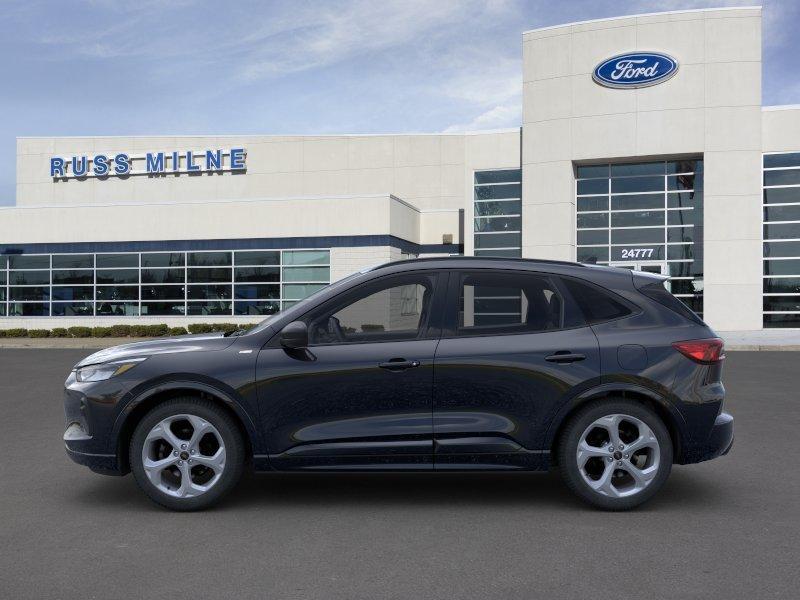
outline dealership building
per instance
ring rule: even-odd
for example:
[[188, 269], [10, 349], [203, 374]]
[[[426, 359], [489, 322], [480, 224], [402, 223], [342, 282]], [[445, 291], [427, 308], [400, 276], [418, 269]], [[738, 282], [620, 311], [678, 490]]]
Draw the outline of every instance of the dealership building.
[[408, 257], [457, 254], [594, 262], [667, 274], [672, 291], [716, 328], [725, 332], [800, 327], [800, 106], [761, 106], [762, 17], [760, 7], [671, 12], [597, 20], [526, 31], [523, 35], [523, 123], [519, 129], [456, 134], [18, 138], [16, 206], [0, 209], [0, 327], [47, 327], [138, 322], [184, 324], [199, 321], [255, 321], [284, 308], [329, 283], [370, 265]]

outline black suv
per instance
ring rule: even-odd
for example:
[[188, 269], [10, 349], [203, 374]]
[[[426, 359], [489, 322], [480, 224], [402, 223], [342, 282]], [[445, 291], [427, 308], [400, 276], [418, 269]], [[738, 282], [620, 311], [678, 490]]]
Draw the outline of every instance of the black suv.
[[603, 509], [629, 509], [654, 495], [667, 479], [673, 463], [696, 463], [727, 453], [733, 442], [733, 418], [722, 410], [724, 390], [721, 380], [723, 343], [704, 322], [667, 291], [663, 277], [628, 270], [551, 261], [454, 257], [393, 262], [349, 276], [245, 332], [177, 337], [124, 345], [98, 352], [78, 363], [65, 383], [66, 451], [74, 461], [102, 473], [121, 475], [131, 471], [143, 491], [157, 503], [181, 511], [211, 506], [235, 485], [247, 463], [255, 470], [542, 470], [557, 467], [569, 487], [582, 498]]

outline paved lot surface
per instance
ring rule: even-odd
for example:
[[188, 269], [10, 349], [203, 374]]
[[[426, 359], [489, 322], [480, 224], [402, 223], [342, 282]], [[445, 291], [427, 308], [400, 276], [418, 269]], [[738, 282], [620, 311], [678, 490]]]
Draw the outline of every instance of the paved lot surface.
[[725, 366], [730, 410], [737, 418], [737, 441], [728, 457], [700, 465], [676, 468], [659, 497], [635, 513], [599, 513], [574, 500], [555, 476], [547, 474], [349, 475], [250, 475], [224, 505], [211, 512], [179, 515], [158, 508], [139, 493], [132, 478], [102, 477], [68, 461], [60, 441], [63, 425], [60, 390], [66, 372], [86, 350], [0, 350], [0, 449], [0, 598], [285, 598], [289, 599], [476, 598], [485, 599], [578, 598], [676, 598], [799, 598], [800, 482], [797, 463], [800, 393], [797, 381], [800, 353], [731, 353]]

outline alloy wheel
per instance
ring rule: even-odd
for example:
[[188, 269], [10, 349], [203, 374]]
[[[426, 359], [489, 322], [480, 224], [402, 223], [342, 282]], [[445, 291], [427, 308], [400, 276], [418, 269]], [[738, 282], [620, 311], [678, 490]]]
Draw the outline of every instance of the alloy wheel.
[[226, 451], [223, 439], [218, 430], [207, 420], [193, 414], [178, 414], [167, 417], [154, 426], [146, 436], [142, 451], [142, 465], [149, 481], [160, 491], [170, 496], [180, 498], [192, 498], [203, 494], [211, 489], [220, 479], [225, 468], [226, 458]]
[[584, 481], [591, 489], [599, 494], [614, 498], [633, 496], [645, 489], [657, 476], [660, 466], [660, 445], [652, 429], [640, 419], [626, 414], [611, 414], [597, 419], [585, 429], [579, 440], [576, 453], [576, 458], [579, 471]]

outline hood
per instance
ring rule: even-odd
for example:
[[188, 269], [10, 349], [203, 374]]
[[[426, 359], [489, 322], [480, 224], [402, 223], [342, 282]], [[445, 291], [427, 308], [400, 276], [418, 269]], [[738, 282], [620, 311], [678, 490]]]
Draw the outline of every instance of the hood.
[[237, 338], [233, 336], [225, 337], [222, 332], [205, 334], [186, 335], [162, 338], [120, 345], [104, 349], [90, 355], [79, 362], [76, 367], [113, 361], [129, 358], [147, 356], [158, 354], [200, 351], [211, 351], [224, 349], [231, 345]]

